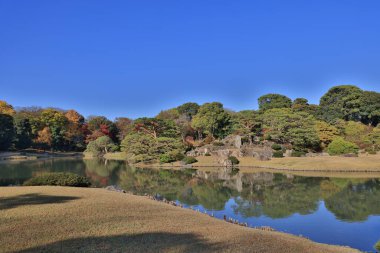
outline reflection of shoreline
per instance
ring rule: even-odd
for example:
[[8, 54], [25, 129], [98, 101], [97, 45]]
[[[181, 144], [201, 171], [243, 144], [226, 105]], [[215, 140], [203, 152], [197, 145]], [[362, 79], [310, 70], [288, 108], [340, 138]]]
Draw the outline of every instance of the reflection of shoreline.
[[[286, 174], [298, 176], [313, 177], [322, 177], [343, 178], [364, 178], [368, 179], [373, 178], [380, 178], [380, 172], [347, 172], [325, 171], [305, 171], [283, 170], [274, 169], [255, 167], [239, 167], [239, 171], [243, 173], [252, 174], [263, 172], [266, 172], [276, 174]], [[222, 167], [195, 167], [194, 169], [207, 172], [217, 171]], [[179, 168], [175, 168], [171, 168], [176, 170]], [[168, 167], [164, 169], [170, 169]]]

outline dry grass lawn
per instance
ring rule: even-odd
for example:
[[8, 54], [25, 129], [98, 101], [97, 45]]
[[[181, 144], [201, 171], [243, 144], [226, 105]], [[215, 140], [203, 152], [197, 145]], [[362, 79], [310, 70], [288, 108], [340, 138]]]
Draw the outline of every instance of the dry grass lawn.
[[[341, 172], [380, 172], [380, 154], [375, 155], [361, 155], [358, 157], [341, 157], [337, 156], [317, 157], [296, 157], [274, 158], [269, 161], [261, 161], [251, 157], [242, 157], [238, 158], [240, 162], [239, 167], [255, 167], [270, 168], [279, 170], [300, 171], [312, 171]], [[197, 157], [198, 162], [193, 165], [196, 167], [218, 166], [216, 158], [208, 156], [203, 157]]]
[[342, 252], [358, 252], [352, 249], [315, 243], [309, 240], [278, 232], [270, 232], [252, 229], [230, 224], [193, 211], [172, 206], [143, 197], [91, 188], [39, 187], [0, 187], [0, 252], [176, 252], [289, 252], [296, 253], [329, 252], [333, 253]]

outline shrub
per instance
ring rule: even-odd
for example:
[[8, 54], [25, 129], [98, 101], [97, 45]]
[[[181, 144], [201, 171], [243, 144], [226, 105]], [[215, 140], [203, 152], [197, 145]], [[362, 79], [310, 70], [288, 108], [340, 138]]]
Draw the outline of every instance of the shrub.
[[283, 158], [284, 156], [282, 151], [276, 151], [274, 152], [273, 153], [273, 157], [276, 158]]
[[72, 173], [65, 173], [55, 172], [53, 173], [45, 173], [41, 175], [32, 178], [28, 180], [23, 184], [26, 186], [39, 186], [43, 185], [60, 186], [83, 187], [87, 187], [91, 185], [90, 181], [85, 177]]
[[271, 148], [272, 148], [272, 149], [277, 151], [282, 150], [282, 146], [278, 144], [273, 144]]
[[224, 146], [224, 143], [219, 141], [214, 141], [213, 144], [213, 146]]
[[240, 161], [234, 156], [229, 156], [228, 159], [229, 160], [231, 161], [232, 165], [236, 165], [240, 163]]
[[300, 151], [293, 151], [291, 154], [292, 157], [301, 157], [306, 155], [306, 152]]
[[209, 153], [205, 153], [204, 157], [205, 156], [211, 156], [211, 154]]
[[371, 151], [368, 151], [368, 154], [372, 155], [376, 155], [377, 153], [377, 152], [373, 150], [369, 150]]
[[380, 251], [380, 240], [374, 245], [376, 246], [374, 246], [377, 251]]
[[204, 144], [211, 144], [214, 140], [215, 139], [211, 136], [207, 136], [203, 141]]
[[339, 155], [348, 154], [352, 153], [357, 154], [359, 149], [357, 145], [351, 142], [347, 141], [342, 138], [337, 138], [331, 142], [328, 146], [327, 148], [327, 152], [331, 155]]
[[186, 157], [181, 161], [185, 164], [191, 164], [197, 162], [197, 159], [193, 157]]
[[163, 154], [161, 155], [160, 155], [159, 159], [160, 163], [170, 163], [175, 161], [175, 160], [171, 155], [167, 154]]

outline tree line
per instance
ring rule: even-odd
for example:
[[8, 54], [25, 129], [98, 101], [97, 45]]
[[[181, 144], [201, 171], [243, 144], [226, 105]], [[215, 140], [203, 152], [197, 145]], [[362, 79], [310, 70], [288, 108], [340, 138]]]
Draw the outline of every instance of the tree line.
[[266, 94], [258, 99], [259, 110], [247, 110], [236, 112], [226, 109], [220, 102], [213, 102], [200, 105], [191, 102], [160, 112], [156, 117], [132, 119], [121, 117], [112, 121], [103, 116], [91, 116], [86, 119], [75, 110], [65, 110], [54, 108], [27, 107], [16, 110], [5, 101], [0, 101], [0, 150], [20, 150], [28, 148], [67, 151], [87, 151], [96, 154], [124, 150], [134, 162], [159, 160], [163, 162], [169, 162], [182, 159], [186, 151], [198, 146], [217, 142], [232, 134], [240, 135], [247, 145], [259, 144], [268, 141], [278, 144], [282, 153], [284, 149], [291, 149], [298, 152], [317, 152], [325, 150], [332, 154], [339, 154], [356, 152], [361, 148], [372, 154], [380, 149], [380, 93], [373, 91], [365, 91], [353, 85], [334, 86], [320, 98], [320, 104], [309, 104], [306, 98], [297, 98], [293, 100], [281, 94]]

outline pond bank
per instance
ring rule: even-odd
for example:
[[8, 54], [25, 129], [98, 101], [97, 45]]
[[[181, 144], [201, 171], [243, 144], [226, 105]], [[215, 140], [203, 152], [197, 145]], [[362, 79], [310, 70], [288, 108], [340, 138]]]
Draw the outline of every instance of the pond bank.
[[0, 152], [0, 161], [9, 160], [32, 160], [48, 158], [57, 158], [72, 157], [76, 157], [80, 158], [84, 156], [83, 155], [82, 152], [53, 152], [49, 151], [27, 150], [21, 150], [23, 151], [11, 152]]
[[[327, 172], [332, 173], [345, 172], [354, 173], [358, 172], [370, 174], [380, 172], [380, 154], [375, 155], [362, 155], [358, 157], [341, 157], [337, 156], [321, 157], [296, 157], [274, 158], [268, 161], [261, 161], [253, 157], [239, 157], [240, 164], [234, 167], [245, 170], [261, 168], [262, 169], [267, 169], [288, 172]], [[216, 158], [211, 156], [195, 157], [199, 161], [188, 167], [197, 168], [206, 168], [221, 167]], [[174, 163], [166, 164], [137, 164], [136, 167], [184, 167], [179, 161]]]
[[265, 231], [239, 226], [213, 218], [207, 215], [149, 199], [145, 197], [93, 188], [41, 187], [0, 187], [0, 209], [1, 217], [6, 217], [0, 224], [0, 233], [3, 235], [0, 240], [4, 252], [24, 251], [31, 252], [39, 252], [43, 250], [49, 252], [62, 251], [69, 252], [73, 251], [92, 252], [106, 251], [111, 252], [219, 252], [359, 252], [354, 249], [315, 243], [310, 240], [278, 232]]

